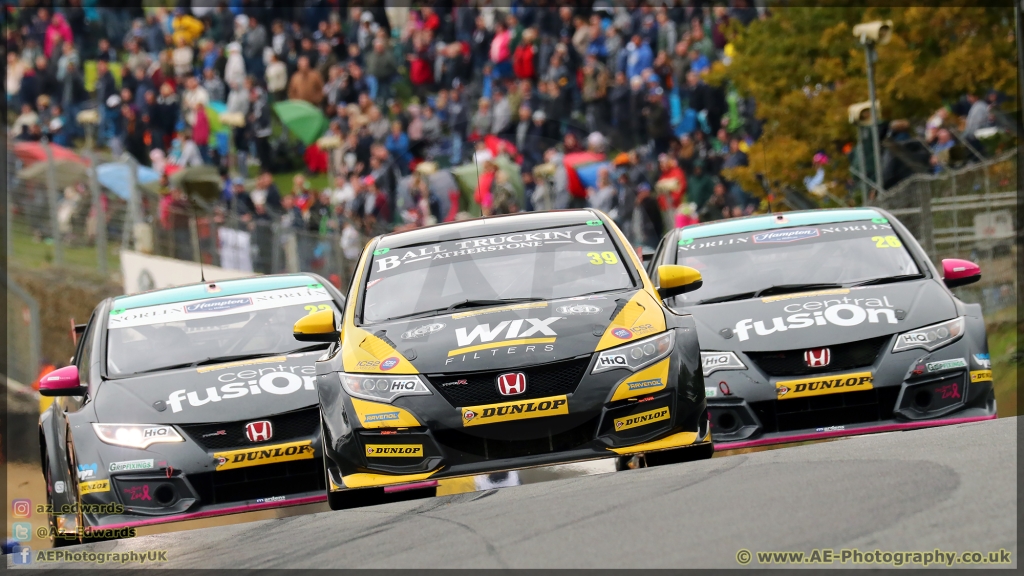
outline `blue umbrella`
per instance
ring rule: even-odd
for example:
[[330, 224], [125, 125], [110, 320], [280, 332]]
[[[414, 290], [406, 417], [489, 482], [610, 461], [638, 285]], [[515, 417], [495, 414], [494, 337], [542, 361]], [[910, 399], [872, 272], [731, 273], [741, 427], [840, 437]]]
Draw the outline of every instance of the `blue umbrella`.
[[607, 162], [595, 162], [595, 163], [584, 165], [576, 168], [580, 181], [584, 187], [597, 187], [598, 173], [600, 168], [611, 168], [611, 164]]
[[[97, 180], [99, 184], [111, 191], [120, 198], [128, 200], [130, 196], [129, 168], [127, 164], [121, 163], [108, 163], [97, 166]], [[151, 168], [143, 166], [137, 166], [136, 182], [140, 185], [150, 184], [160, 180], [159, 173]]]

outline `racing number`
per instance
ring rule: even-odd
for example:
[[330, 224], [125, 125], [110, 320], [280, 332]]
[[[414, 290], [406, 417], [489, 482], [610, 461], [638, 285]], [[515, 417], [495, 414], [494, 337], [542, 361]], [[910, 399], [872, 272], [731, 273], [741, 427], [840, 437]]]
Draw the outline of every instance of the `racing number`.
[[607, 251], [602, 253], [592, 252], [586, 254], [590, 259], [590, 263], [595, 265], [610, 264], [618, 264], [618, 258], [614, 252]]
[[898, 248], [902, 247], [900, 240], [894, 236], [875, 236], [870, 239], [875, 242], [877, 248]]
[[324, 304], [318, 305], [307, 305], [303, 307], [310, 315], [319, 311], [331, 310], [331, 306]]

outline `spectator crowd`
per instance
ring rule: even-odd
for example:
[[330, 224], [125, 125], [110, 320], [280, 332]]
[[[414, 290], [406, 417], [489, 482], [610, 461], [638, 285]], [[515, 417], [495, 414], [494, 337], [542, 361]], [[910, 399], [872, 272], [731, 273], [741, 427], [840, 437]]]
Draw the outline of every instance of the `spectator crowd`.
[[[724, 5], [630, 1], [571, 8], [543, 0], [525, 0], [503, 10], [464, 1], [446, 8], [349, 8], [330, 0], [295, 2], [179, 2], [178, 8], [144, 7], [130, 1], [116, 7], [87, 0], [70, 0], [57, 9], [27, 3], [8, 9], [6, 30], [7, 98], [12, 137], [72, 146], [86, 135], [77, 114], [89, 108], [98, 113], [97, 141], [116, 155], [125, 152], [164, 175], [159, 202], [162, 227], [178, 235], [179, 257], [190, 256], [186, 218], [173, 216], [189, 205], [184, 193], [169, 183], [172, 170], [217, 165], [224, 185], [216, 217], [277, 224], [300, 233], [285, 258], [287, 268], [306, 267], [315, 259], [318, 242], [301, 240], [335, 231], [346, 254], [357, 254], [366, 235], [481, 214], [591, 206], [608, 212], [637, 244], [653, 247], [668, 227], [753, 213], [759, 203], [721, 173], [724, 168], [747, 165], [747, 149], [760, 134], [754, 102], [729, 87], [710, 86], [704, 79], [716, 61], [727, 65], [732, 52], [725, 29], [769, 16], [743, 0]], [[328, 122], [324, 139], [308, 145], [297, 144], [274, 111], [275, 103], [300, 99], [322, 111]], [[431, 174], [473, 163], [477, 172], [472, 189], [461, 196], [433, 188]], [[594, 180], [580, 186], [566, 161], [580, 156], [601, 161]], [[209, 110], [219, 104], [221, 122], [241, 118], [219, 132]], [[320, 190], [309, 185], [322, 172], [331, 176]], [[285, 187], [279, 175], [294, 173]]]

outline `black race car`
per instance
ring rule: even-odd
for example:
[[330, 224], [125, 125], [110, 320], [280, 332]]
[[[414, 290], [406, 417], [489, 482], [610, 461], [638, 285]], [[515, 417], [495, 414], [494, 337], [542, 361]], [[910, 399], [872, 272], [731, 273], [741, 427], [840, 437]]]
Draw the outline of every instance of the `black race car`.
[[98, 305], [79, 339], [74, 363], [41, 379], [40, 393], [59, 397], [40, 417], [39, 436], [52, 536], [56, 545], [79, 541], [94, 528], [115, 529], [323, 501], [325, 489], [314, 366], [327, 344], [297, 344], [289, 332], [295, 321], [314, 312], [343, 310], [344, 296], [322, 278], [311, 274], [295, 274], [205, 283], [107, 299]]
[[585, 460], [643, 454], [646, 466], [712, 456], [696, 329], [692, 317], [670, 313], [660, 299], [696, 288], [702, 281], [693, 269], [667, 265], [656, 270], [661, 289], [656, 291], [639, 258], [613, 223], [599, 211], [575, 210], [502, 216], [445, 224], [377, 237], [363, 251], [343, 316], [324, 311], [300, 320], [293, 329], [298, 340], [332, 342], [331, 348], [316, 364], [331, 508], [337, 509], [381, 502], [393, 485]]
[[683, 265], [698, 269], [708, 282], [701, 290], [665, 300], [675, 312], [691, 314], [697, 323], [714, 443], [719, 450], [857, 434], [899, 430], [996, 418], [996, 409], [984, 322], [980, 305], [960, 302], [949, 289], [979, 280], [978, 266], [964, 260], [944, 260], [942, 277], [913, 237], [896, 219], [882, 210], [865, 208], [790, 212], [695, 225], [671, 231], [660, 244], [650, 266]]

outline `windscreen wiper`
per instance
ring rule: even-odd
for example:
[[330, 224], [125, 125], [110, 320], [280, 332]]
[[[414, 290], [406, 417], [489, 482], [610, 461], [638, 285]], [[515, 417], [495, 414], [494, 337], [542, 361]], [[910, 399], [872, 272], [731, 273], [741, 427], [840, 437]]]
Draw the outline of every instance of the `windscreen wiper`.
[[202, 360], [186, 362], [153, 368], [132, 373], [130, 376], [186, 368], [193, 368], [202, 365], [234, 361], [273, 355], [277, 353], [264, 353], [262, 354], [243, 354], [224, 356], [210, 357]]
[[328, 347], [330, 343], [323, 342], [306, 346], [292, 350], [279, 353], [283, 355], [295, 354], [304, 352], [313, 351]]
[[805, 290], [835, 288], [842, 288], [843, 286], [839, 284], [827, 283], [808, 283], [806, 284], [796, 284], [776, 285], [755, 291], [740, 293], [717, 297], [699, 301], [695, 305], [718, 303], [759, 297], [771, 294], [778, 294], [794, 292]]
[[418, 318], [428, 316], [450, 312], [457, 309], [470, 307], [499, 305], [511, 303], [535, 301], [543, 300], [543, 298], [511, 298], [509, 299], [469, 299], [457, 302], [445, 307], [386, 318], [382, 322], [404, 319]]
[[898, 282], [915, 279], [920, 279], [925, 277], [924, 274], [917, 273], [919, 274], [907, 274], [876, 278], [852, 284], [851, 286], [863, 286], [885, 284]]

